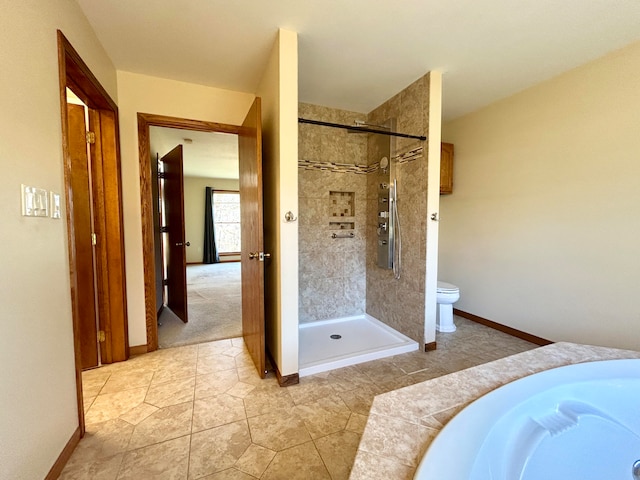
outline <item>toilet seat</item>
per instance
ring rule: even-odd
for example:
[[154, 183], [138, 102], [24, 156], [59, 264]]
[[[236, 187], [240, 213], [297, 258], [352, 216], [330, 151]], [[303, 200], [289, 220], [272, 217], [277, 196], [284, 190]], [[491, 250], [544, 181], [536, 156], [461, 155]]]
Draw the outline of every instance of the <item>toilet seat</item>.
[[455, 285], [440, 281], [438, 281], [437, 284], [437, 293], [457, 293], [459, 292], [459, 288]]

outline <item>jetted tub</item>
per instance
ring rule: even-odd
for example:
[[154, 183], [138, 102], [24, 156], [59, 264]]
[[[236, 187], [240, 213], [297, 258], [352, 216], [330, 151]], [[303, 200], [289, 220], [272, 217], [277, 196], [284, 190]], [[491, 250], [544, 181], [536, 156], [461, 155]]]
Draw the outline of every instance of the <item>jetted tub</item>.
[[414, 479], [423, 480], [445, 479], [450, 480], [640, 480], [640, 371], [640, 358], [583, 363], [549, 370], [520, 379], [497, 389], [471, 403], [448, 423], [430, 445], [417, 470]]

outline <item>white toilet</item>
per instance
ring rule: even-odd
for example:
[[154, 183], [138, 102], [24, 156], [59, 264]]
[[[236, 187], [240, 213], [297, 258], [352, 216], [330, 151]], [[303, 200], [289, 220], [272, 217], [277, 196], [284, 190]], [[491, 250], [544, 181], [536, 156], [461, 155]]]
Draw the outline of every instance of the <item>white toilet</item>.
[[460, 297], [459, 287], [445, 282], [437, 281], [437, 308], [436, 327], [437, 331], [446, 333], [455, 331], [456, 327], [453, 321], [453, 305]]

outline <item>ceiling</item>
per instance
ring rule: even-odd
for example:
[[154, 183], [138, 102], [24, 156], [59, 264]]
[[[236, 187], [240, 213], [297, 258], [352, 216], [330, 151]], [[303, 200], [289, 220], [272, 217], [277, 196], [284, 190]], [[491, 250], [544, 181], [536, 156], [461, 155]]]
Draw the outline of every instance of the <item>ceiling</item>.
[[[214, 132], [203, 132], [151, 126], [150, 131], [150, 145], [152, 156], [158, 153], [160, 158], [179, 144], [183, 144], [183, 176], [188, 177], [199, 177], [223, 179], [238, 179], [239, 175], [238, 150], [238, 135]], [[184, 139], [191, 139], [190, 143]]]
[[299, 100], [304, 102], [367, 113], [429, 71], [443, 71], [443, 115], [445, 120], [456, 118], [640, 39], [640, 1], [636, 0], [347, 0], [153, 0], [77, 0], [117, 69], [244, 92], [255, 92], [279, 27], [299, 33]]

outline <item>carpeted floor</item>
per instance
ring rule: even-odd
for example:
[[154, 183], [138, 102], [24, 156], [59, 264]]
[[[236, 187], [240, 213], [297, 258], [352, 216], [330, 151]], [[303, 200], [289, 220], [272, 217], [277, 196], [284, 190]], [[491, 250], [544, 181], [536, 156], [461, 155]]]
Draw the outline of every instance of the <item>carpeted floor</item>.
[[241, 264], [236, 262], [205, 265], [187, 265], [188, 323], [184, 323], [165, 307], [160, 317], [160, 325], [158, 329], [159, 343], [160, 348], [165, 348], [186, 345], [242, 336], [241, 313]]

